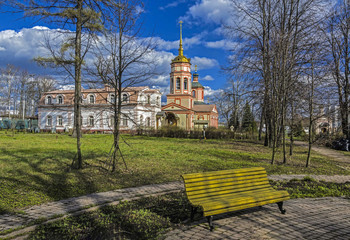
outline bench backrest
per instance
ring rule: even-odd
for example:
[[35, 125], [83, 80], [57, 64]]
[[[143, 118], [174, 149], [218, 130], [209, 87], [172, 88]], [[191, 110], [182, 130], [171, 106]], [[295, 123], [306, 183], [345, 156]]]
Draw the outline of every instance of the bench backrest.
[[261, 167], [253, 167], [255, 168], [250, 168], [227, 170], [208, 172], [199, 173], [191, 174], [185, 174], [181, 176], [184, 180], [186, 192], [187, 196], [190, 201], [194, 201], [198, 199], [234, 193], [237, 193], [255, 190], [259, 189], [263, 190], [267, 188], [271, 188], [267, 176], [266, 170]]

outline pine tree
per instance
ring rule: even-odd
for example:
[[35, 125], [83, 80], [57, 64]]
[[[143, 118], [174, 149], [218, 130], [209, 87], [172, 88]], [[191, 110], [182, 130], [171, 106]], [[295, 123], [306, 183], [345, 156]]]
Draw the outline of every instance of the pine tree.
[[256, 124], [254, 120], [254, 117], [251, 110], [250, 106], [248, 102], [246, 102], [246, 103], [243, 110], [242, 128], [243, 131], [252, 131], [256, 130]]

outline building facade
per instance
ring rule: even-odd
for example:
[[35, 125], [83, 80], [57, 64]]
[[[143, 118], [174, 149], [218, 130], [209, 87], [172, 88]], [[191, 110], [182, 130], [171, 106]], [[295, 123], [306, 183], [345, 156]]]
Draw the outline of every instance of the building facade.
[[162, 126], [177, 126], [187, 130], [198, 129], [202, 129], [208, 127], [218, 127], [218, 113], [216, 105], [204, 103], [204, 87], [199, 83], [197, 71], [196, 70], [192, 77], [191, 70], [191, 60], [183, 55], [182, 38], [182, 22], [180, 22], [180, 34], [179, 55], [173, 59], [171, 63], [170, 84], [170, 92], [167, 96], [167, 104], [162, 107], [162, 111], [157, 114], [157, 127]]
[[[129, 87], [124, 90], [122, 94], [122, 110], [120, 130], [125, 131], [135, 130], [139, 128], [151, 129], [156, 127], [156, 114], [161, 111], [161, 94], [159, 90], [146, 87]], [[60, 132], [72, 130], [74, 121], [74, 90], [58, 90], [44, 93], [39, 102], [38, 109], [38, 124], [41, 131], [53, 131]], [[106, 85], [103, 89], [82, 89], [82, 96], [81, 112], [82, 118], [82, 131], [89, 132], [89, 131], [108, 132], [113, 130], [114, 125], [114, 121], [112, 104], [117, 98], [114, 93], [114, 89]]]

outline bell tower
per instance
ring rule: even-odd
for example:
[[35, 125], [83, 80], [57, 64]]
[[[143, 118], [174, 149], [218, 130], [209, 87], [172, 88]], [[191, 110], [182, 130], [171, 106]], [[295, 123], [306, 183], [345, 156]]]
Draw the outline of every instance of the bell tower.
[[167, 104], [174, 103], [183, 106], [187, 108], [192, 109], [193, 105], [193, 98], [191, 94], [192, 93], [191, 74], [191, 67], [190, 58], [185, 57], [183, 54], [182, 31], [182, 21], [180, 21], [180, 39], [178, 52], [178, 56], [173, 59], [171, 63], [170, 84], [170, 93], [167, 97]]

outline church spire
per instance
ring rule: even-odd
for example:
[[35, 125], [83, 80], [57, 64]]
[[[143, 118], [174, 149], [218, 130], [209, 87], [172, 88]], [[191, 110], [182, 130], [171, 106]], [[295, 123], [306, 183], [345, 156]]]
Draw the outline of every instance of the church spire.
[[190, 63], [191, 58], [186, 58], [183, 54], [183, 48], [182, 31], [182, 23], [184, 22], [180, 21], [179, 24], [180, 22], [180, 38], [179, 47], [178, 52], [179, 50], [179, 55], [172, 60], [172, 63], [177, 62], [186, 63]]
[[183, 56], [183, 52], [182, 39], [182, 23], [184, 22], [180, 21], [179, 24], [180, 22], [180, 36], [179, 51], [179, 56]]

